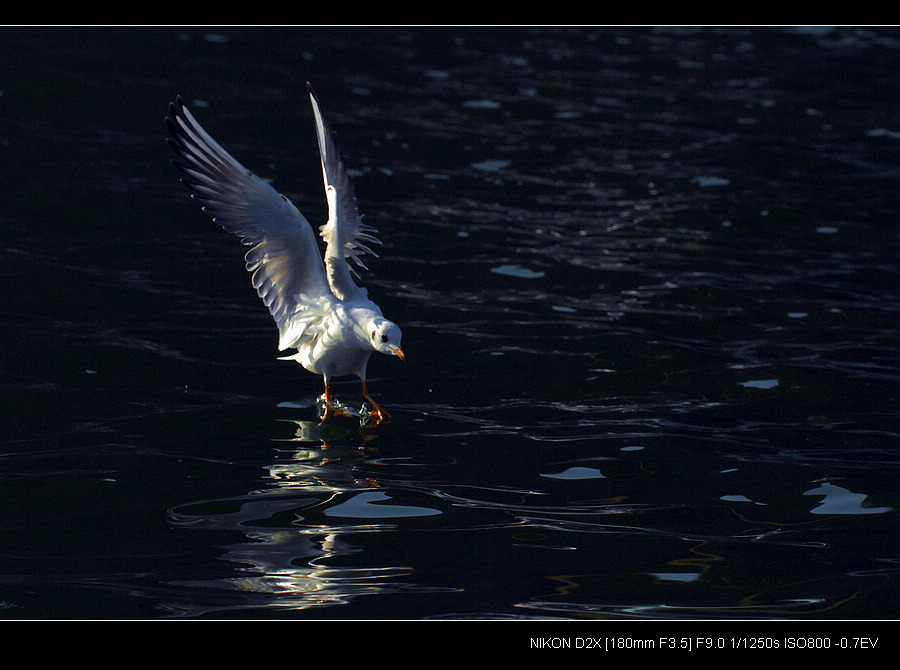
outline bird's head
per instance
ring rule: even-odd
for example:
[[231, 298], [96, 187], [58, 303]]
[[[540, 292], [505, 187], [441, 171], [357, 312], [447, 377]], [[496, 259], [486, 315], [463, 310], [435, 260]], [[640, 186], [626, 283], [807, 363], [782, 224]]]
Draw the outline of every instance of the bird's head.
[[405, 360], [404, 354], [401, 348], [401, 338], [402, 334], [400, 328], [395, 324], [387, 319], [379, 318], [372, 322], [369, 329], [369, 336], [371, 345], [375, 350], [385, 354], [398, 356], [401, 360]]

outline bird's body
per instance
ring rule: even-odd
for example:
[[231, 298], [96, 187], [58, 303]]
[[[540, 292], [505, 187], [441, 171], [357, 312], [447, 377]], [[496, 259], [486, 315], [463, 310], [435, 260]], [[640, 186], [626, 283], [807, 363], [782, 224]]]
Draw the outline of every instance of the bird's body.
[[328, 312], [321, 317], [319, 327], [310, 330], [314, 332], [306, 334], [296, 346], [298, 352], [291, 356], [281, 357], [285, 360], [296, 360], [307, 370], [313, 373], [323, 375], [326, 379], [353, 374], [364, 380], [367, 361], [374, 350], [369, 344], [370, 337], [364, 329], [366, 323], [375, 328], [377, 323], [385, 321], [376, 305], [349, 307], [345, 304], [337, 303], [328, 306]]
[[216, 222], [251, 246], [245, 257], [253, 285], [271, 313], [279, 330], [279, 350], [297, 349], [295, 354], [281, 358], [299, 362], [306, 370], [324, 376], [326, 407], [333, 408], [329, 385], [332, 378], [352, 374], [361, 378], [364, 397], [374, 405], [371, 417], [380, 422], [388, 415], [370, 398], [366, 384], [366, 368], [370, 355], [376, 351], [403, 357], [400, 328], [383, 316], [379, 307], [368, 298], [367, 291], [354, 283], [348, 259], [365, 268], [358, 256], [372, 252], [368, 245], [379, 243], [358, 214], [352, 184], [311, 88], [309, 90], [316, 126], [330, 218], [319, 230], [326, 243], [324, 258], [320, 255], [312, 228], [297, 208], [285, 197], [239, 163], [205, 132], [180, 100], [171, 104], [167, 123], [171, 136], [169, 142], [180, 158], [175, 163], [187, 176], [183, 179]]

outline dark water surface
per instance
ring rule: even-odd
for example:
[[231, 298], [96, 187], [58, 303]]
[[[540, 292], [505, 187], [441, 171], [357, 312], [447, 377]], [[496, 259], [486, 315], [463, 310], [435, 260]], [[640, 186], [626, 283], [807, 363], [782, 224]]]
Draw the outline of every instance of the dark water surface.
[[[900, 250], [900, 31], [893, 29], [200, 29], [4, 29], [0, 30], [0, 222], [2, 226], [3, 424], [0, 470], [0, 616], [7, 618], [271, 618], [352, 619], [498, 618], [879, 619], [900, 617], [898, 258]], [[342, 420], [319, 426], [313, 404], [322, 382], [296, 365], [276, 360], [277, 332], [243, 269], [241, 244], [209, 221], [179, 182], [164, 140], [167, 103], [180, 93], [217, 141], [293, 199], [316, 227], [326, 211], [306, 81], [312, 81], [354, 171], [361, 210], [385, 242], [364, 280], [376, 302], [403, 327], [407, 361], [372, 357], [370, 389], [394, 419], [373, 429]], [[348, 404], [362, 403], [358, 383], [350, 378], [333, 389]]]

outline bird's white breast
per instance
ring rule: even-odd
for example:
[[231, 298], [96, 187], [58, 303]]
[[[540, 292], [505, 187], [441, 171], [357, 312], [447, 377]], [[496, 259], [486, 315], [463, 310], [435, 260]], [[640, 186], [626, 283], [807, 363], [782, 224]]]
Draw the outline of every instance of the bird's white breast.
[[360, 319], [366, 317], [356, 309], [346, 309], [344, 305], [339, 304], [334, 306], [329, 315], [322, 321], [319, 335], [300, 349], [298, 360], [309, 371], [329, 377], [364, 373], [366, 364], [374, 350], [371, 345]]

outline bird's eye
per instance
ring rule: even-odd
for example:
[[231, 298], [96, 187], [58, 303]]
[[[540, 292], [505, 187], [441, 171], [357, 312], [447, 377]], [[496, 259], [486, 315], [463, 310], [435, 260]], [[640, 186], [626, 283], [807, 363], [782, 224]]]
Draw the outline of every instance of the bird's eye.
[[383, 334], [381, 337], [381, 341], [383, 342], [387, 342], [389, 339], [387, 335]]

